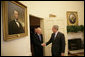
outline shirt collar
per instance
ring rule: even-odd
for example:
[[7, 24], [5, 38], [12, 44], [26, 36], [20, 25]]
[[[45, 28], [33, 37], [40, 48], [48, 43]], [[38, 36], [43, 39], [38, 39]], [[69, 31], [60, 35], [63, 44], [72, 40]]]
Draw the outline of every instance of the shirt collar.
[[19, 21], [15, 19], [15, 22]]
[[36, 34], [39, 36], [41, 34]]
[[58, 34], [58, 30], [55, 34], [57, 35]]
[[17, 21], [16, 18], [15, 21]]

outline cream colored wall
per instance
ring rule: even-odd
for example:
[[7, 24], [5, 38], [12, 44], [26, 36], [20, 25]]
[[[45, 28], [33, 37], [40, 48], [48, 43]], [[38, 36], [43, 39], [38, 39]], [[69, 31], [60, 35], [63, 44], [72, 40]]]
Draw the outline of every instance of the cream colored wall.
[[[22, 1], [23, 4], [27, 6], [27, 13], [28, 19], [27, 17], [28, 21], [28, 36], [18, 39], [10, 41], [7, 42], [3, 41], [3, 34], [2, 21], [1, 24], [1, 56], [30, 56], [31, 54], [31, 53], [30, 49], [31, 51], [30, 46], [30, 36], [29, 31], [30, 33], [29, 28], [29, 11], [28, 6], [29, 8], [28, 4], [29, 5], [28, 3]], [[1, 15], [1, 22], [3, 18], [2, 17]], [[1, 12], [2, 12], [2, 11], [1, 10]]]
[[67, 20], [66, 16], [66, 12], [69, 11], [77, 11], [78, 12], [79, 24], [79, 25], [82, 24], [84, 25], [84, 2], [82, 1], [29, 1], [30, 5], [29, 11], [30, 9], [29, 13], [33, 15], [47, 19], [48, 19], [50, 13], [54, 14], [58, 17], [56, 18], [60, 18], [66, 20]]
[[[29, 13], [35, 16], [40, 17], [44, 19], [43, 21], [41, 21], [41, 26], [43, 30], [45, 40], [44, 38], [44, 42], [48, 41], [51, 34], [52, 33], [51, 28], [54, 24], [58, 24], [56, 22], [58, 21], [52, 20], [50, 22], [48, 21], [50, 18], [49, 18], [49, 14], [53, 14], [56, 15], [56, 19], [61, 19], [61, 23], [59, 23], [63, 25], [60, 26], [64, 28], [65, 29], [60, 29], [61, 32], [65, 32], [64, 33], [66, 37], [66, 43], [65, 55], [69, 55], [67, 54], [68, 52], [68, 41], [67, 40], [68, 40], [66, 31], [67, 21], [66, 12], [69, 11], [77, 11], [78, 13], [79, 26], [80, 25], [82, 25], [80, 24], [84, 25], [84, 2], [82, 1], [29, 1], [30, 5], [30, 9], [29, 7], [30, 12]], [[45, 54], [43, 55], [47, 56], [51, 56], [51, 48], [50, 50], [51, 45], [48, 46], [44, 48], [46, 49], [44, 50]], [[53, 18], [51, 18], [51, 19], [55, 19]], [[47, 19], [47, 21], [45, 20], [45, 19]], [[43, 22], [45, 21], [46, 21], [47, 22]], [[63, 22], [64, 24], [62, 24]], [[45, 24], [42, 24], [43, 23]]]
[[[46, 19], [49, 19], [49, 17], [48, 17], [50, 13], [54, 14], [58, 17], [55, 18], [65, 20], [63, 21], [62, 22], [66, 21], [64, 22], [67, 22], [66, 13], [68, 11], [77, 11], [78, 12], [79, 24], [83, 24], [84, 26], [84, 2], [80, 1], [27, 1], [23, 2], [25, 1], [19, 1], [22, 3], [27, 6], [27, 11], [28, 25], [28, 36], [24, 37], [25, 38], [18, 39], [11, 41], [7, 42], [3, 41], [3, 35], [2, 37], [3, 33], [2, 22], [1, 23], [1, 55], [4, 56], [8, 56], [6, 55], [11, 56], [11, 55], [14, 56], [30, 56], [31, 55], [30, 46], [30, 36], [29, 31], [30, 33], [29, 28], [29, 14], [33, 14], [32, 15]], [[49, 30], [50, 34], [51, 34], [51, 32], [53, 31]], [[50, 55], [50, 53], [46, 54], [49, 55]], [[52, 23], [51, 23], [52, 25], [54, 24]], [[67, 23], [64, 24], [67, 25]], [[65, 33], [66, 35], [66, 30]], [[47, 41], [46, 39], [45, 41]], [[1, 19], [2, 21], [2, 18]], [[62, 25], [63, 27], [63, 24]]]
[[[65, 51], [65, 56], [69, 55], [68, 54], [68, 41], [67, 34], [66, 25], [66, 21], [62, 19], [54, 18], [50, 19], [42, 19], [41, 22], [41, 27], [43, 30], [44, 43], [47, 43], [45, 42], [49, 41], [50, 38], [52, 33], [52, 26], [57, 24], [59, 27], [59, 31], [63, 33], [64, 33], [65, 37], [65, 44], [66, 42]], [[51, 44], [45, 47], [44, 48], [44, 56], [51, 56], [52, 55], [51, 52]], [[62, 26], [62, 24], [63, 24], [63, 25]]]

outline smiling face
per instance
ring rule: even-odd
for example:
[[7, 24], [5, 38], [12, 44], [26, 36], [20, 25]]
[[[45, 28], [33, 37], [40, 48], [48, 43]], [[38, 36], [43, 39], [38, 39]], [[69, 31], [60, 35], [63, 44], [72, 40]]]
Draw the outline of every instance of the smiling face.
[[37, 28], [37, 34], [42, 34], [41, 28]]
[[57, 30], [53, 27], [52, 30], [54, 34]]
[[58, 25], [54, 25], [52, 28], [53, 33], [56, 33], [58, 30]]
[[19, 16], [18, 11], [15, 10], [14, 13], [15, 20], [16, 18], [18, 21], [18, 14]]

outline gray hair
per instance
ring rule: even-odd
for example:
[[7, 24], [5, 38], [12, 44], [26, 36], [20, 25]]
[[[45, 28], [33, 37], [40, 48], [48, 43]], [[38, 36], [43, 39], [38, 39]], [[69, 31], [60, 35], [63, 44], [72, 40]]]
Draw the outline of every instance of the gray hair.
[[59, 26], [58, 25], [54, 25], [53, 28], [55, 28], [57, 31], [59, 28]]

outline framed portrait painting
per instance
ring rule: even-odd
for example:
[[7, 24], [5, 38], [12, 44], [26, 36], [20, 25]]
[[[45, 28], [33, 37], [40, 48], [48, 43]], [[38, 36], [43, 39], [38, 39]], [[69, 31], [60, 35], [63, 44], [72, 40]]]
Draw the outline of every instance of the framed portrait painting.
[[67, 14], [67, 25], [78, 25], [78, 13], [74, 11], [68, 11]]
[[3, 18], [2, 16], [3, 20], [3, 32], [4, 40], [6, 41], [20, 38], [24, 37], [28, 35], [28, 31], [27, 27], [28, 29], [27, 24], [27, 7], [21, 3], [17, 1], [2, 1], [2, 14]]

